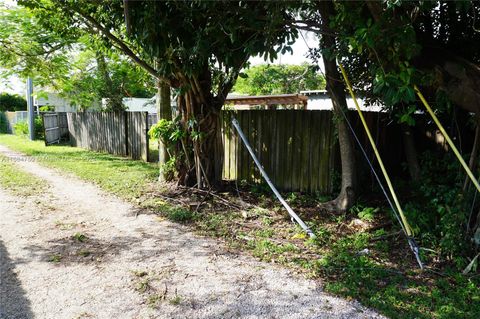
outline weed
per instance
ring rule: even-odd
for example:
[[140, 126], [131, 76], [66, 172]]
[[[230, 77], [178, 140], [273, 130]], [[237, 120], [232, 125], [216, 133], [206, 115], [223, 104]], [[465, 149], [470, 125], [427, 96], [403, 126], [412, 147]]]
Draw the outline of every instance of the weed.
[[85, 257], [87, 257], [91, 255], [91, 252], [87, 250], [82, 249], [80, 250], [79, 250], [77, 254], [80, 256]]
[[55, 220], [55, 226], [60, 229], [63, 230], [70, 230], [74, 228], [76, 224], [74, 223], [65, 223], [61, 221], [57, 220], [56, 222]]
[[206, 231], [210, 234], [220, 237], [229, 237], [231, 233], [228, 227], [228, 218], [234, 218], [238, 215], [228, 213], [230, 214], [211, 214], [207, 216], [203, 216], [203, 219], [198, 219], [199, 225]]
[[375, 216], [380, 210], [379, 208], [367, 207], [365, 207], [361, 205], [355, 205], [351, 210], [351, 212], [356, 213], [358, 217], [359, 218], [364, 221], [371, 222], [373, 222]]
[[182, 298], [180, 296], [176, 295], [175, 297], [169, 300], [169, 303], [172, 305], [180, 305], [181, 301], [182, 303]]
[[168, 219], [175, 222], [185, 223], [191, 221], [195, 219], [196, 215], [194, 212], [181, 208], [173, 208], [168, 210], [167, 215]]
[[273, 220], [272, 218], [268, 216], [264, 216], [262, 219], [262, 224], [266, 226], [269, 226], [273, 224]]
[[142, 279], [144, 280], [139, 281], [136, 285], [135, 290], [140, 293], [145, 293], [150, 288], [149, 279], [147, 278]]
[[274, 236], [274, 230], [269, 228], [265, 228], [267, 229], [263, 229], [256, 231], [255, 235], [259, 237], [266, 238], [270, 238]]
[[266, 260], [270, 260], [274, 255], [280, 255], [287, 252], [294, 252], [298, 250], [296, 246], [290, 243], [282, 244], [277, 244], [267, 239], [263, 239], [258, 241], [257, 240], [249, 242], [249, 244], [253, 249], [253, 254], [256, 256]]
[[76, 233], [72, 236], [73, 238], [73, 239], [79, 242], [85, 242], [87, 240], [87, 236], [81, 233]]
[[53, 254], [55, 255], [51, 255], [48, 260], [49, 262], [58, 263], [61, 261], [62, 257], [60, 254]]
[[132, 273], [137, 277], [143, 277], [147, 275], [148, 273], [146, 271], [140, 270], [133, 270]]
[[155, 308], [159, 303], [163, 298], [164, 300], [164, 296], [157, 294], [151, 294], [153, 295], [149, 295], [147, 299], [147, 305], [152, 308]]

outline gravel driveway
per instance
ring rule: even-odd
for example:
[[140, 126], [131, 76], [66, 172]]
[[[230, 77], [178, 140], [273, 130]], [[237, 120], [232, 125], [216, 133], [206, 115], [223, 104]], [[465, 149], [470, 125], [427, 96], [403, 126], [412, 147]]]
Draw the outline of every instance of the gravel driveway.
[[[275, 265], [259, 262], [250, 257], [228, 253], [218, 241], [197, 236], [184, 227], [147, 214], [136, 215], [136, 207], [102, 191], [96, 186], [62, 174], [31, 161], [16, 161], [19, 167], [45, 180], [50, 189], [43, 197], [15, 197], [0, 188], [0, 318], [201, 318], [381, 318], [376, 313], [353, 302], [331, 296], [323, 292], [320, 283], [294, 275], [287, 270]], [[12, 157], [21, 156], [0, 145], [0, 153]]]

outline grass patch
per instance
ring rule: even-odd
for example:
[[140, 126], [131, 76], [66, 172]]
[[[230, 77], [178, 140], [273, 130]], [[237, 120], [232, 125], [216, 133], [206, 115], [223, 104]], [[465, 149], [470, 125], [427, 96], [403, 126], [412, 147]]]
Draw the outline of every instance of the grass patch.
[[5, 189], [18, 196], [26, 196], [37, 195], [42, 193], [47, 189], [45, 182], [39, 178], [35, 177], [35, 176], [24, 171], [18, 167], [6, 157], [0, 155], [0, 187]]
[[167, 211], [167, 217], [172, 221], [181, 223], [185, 223], [190, 222], [194, 220], [196, 216], [195, 212], [182, 208], [178, 207], [174, 207], [176, 208], [172, 208]]
[[119, 157], [104, 153], [93, 152], [74, 147], [53, 145], [46, 147], [43, 141], [31, 141], [25, 138], [12, 135], [0, 134], [0, 144], [4, 145], [13, 150], [19, 151], [34, 158], [46, 166], [60, 169], [66, 172], [73, 173], [82, 179], [96, 183], [100, 187], [125, 199], [132, 200], [139, 197], [147, 184], [156, 180], [158, 176], [158, 165], [139, 161], [135, 161]]
[[75, 240], [79, 242], [85, 242], [87, 240], [87, 236], [81, 233], [76, 233], [71, 237]]
[[181, 304], [182, 300], [182, 298], [181, 297], [177, 295], [178, 296], [176, 296], [173, 298], [169, 300], [169, 303], [172, 305], [176, 305], [176, 306]]
[[55, 263], [59, 263], [61, 261], [62, 257], [60, 254], [53, 254], [55, 255], [51, 255], [48, 259], [49, 262]]

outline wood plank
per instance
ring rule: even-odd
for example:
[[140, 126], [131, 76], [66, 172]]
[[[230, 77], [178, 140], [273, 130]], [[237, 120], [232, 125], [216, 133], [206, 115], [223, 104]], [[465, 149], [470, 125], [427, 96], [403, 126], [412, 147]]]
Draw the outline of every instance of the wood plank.
[[[238, 134], [236, 131], [232, 126], [231, 121], [232, 118], [230, 117], [228, 125], [229, 129], [232, 134], [232, 142], [230, 145], [230, 152], [231, 156], [230, 163], [230, 178], [236, 180], [237, 178], [237, 170], [236, 168], [238, 164], [238, 155], [239, 143], [240, 143], [239, 139]], [[239, 113], [235, 111], [231, 111], [230, 116], [235, 116], [235, 118], [238, 114]]]
[[[248, 181], [249, 171], [249, 161], [248, 152], [243, 142], [241, 142], [241, 169], [240, 180], [244, 180]], [[247, 139], [249, 136], [249, 115], [250, 115], [248, 111], [247, 111], [239, 113], [241, 114], [240, 119], [241, 117], [241, 126], [240, 126], [246, 137]]]
[[230, 180], [230, 157], [231, 151], [230, 147], [232, 139], [231, 132], [228, 126], [229, 120], [228, 122], [229, 112], [221, 112], [220, 118], [221, 118], [222, 141], [224, 153], [224, 160], [222, 172], [223, 179]]
[[321, 135], [322, 123], [321, 121], [322, 117], [320, 112], [312, 111], [312, 121], [311, 154], [311, 172], [310, 176], [311, 180], [310, 179], [311, 186], [310, 191], [315, 192], [319, 190], [319, 184], [320, 176], [319, 178], [320, 170], [320, 154], [322, 150], [321, 147]]
[[299, 113], [301, 115], [302, 119], [301, 123], [302, 127], [301, 132], [302, 138], [301, 136], [302, 142], [301, 153], [302, 155], [300, 177], [300, 191], [304, 192], [308, 192], [310, 189], [310, 173], [311, 151], [311, 137], [312, 117], [311, 111], [304, 111]]
[[276, 123], [277, 119], [277, 112], [271, 112], [271, 114], [267, 114], [268, 121], [267, 128], [265, 136], [267, 141], [267, 149], [268, 161], [265, 165], [266, 172], [269, 176], [274, 184], [275, 186], [277, 182], [276, 177], [276, 172], [277, 170], [275, 166], [275, 161], [277, 149], [278, 142], [276, 141], [277, 127]]
[[302, 163], [302, 147], [303, 143], [302, 139], [303, 135], [302, 132], [304, 128], [302, 123], [303, 119], [303, 112], [296, 110], [292, 112], [294, 112], [295, 123], [294, 121], [293, 138], [292, 149], [293, 151], [291, 163], [292, 167], [288, 171], [291, 176], [292, 183], [291, 187], [292, 191], [301, 191], [301, 177], [302, 167], [305, 163]]
[[291, 130], [289, 129], [288, 120], [292, 113], [287, 110], [279, 110], [278, 114], [280, 118], [279, 124], [280, 138], [281, 147], [277, 159], [277, 163], [279, 171], [279, 180], [278, 184], [281, 189], [285, 191], [288, 191], [290, 187], [290, 181], [287, 177], [287, 166], [290, 153], [288, 153], [290, 134]]

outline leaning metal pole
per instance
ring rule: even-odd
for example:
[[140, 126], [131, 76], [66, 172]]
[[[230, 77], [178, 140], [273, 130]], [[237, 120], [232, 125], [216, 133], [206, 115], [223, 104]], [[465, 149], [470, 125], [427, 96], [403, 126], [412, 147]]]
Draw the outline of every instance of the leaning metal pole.
[[275, 195], [288, 212], [292, 219], [296, 221], [305, 232], [312, 238], [316, 238], [315, 234], [309, 228], [300, 218], [293, 210], [284, 199], [273, 184], [255, 154], [243, 132], [240, 127], [238, 121], [233, 117], [232, 123], [241, 138], [247, 149], [254, 161], [256, 165], [259, 169], [263, 177]]

